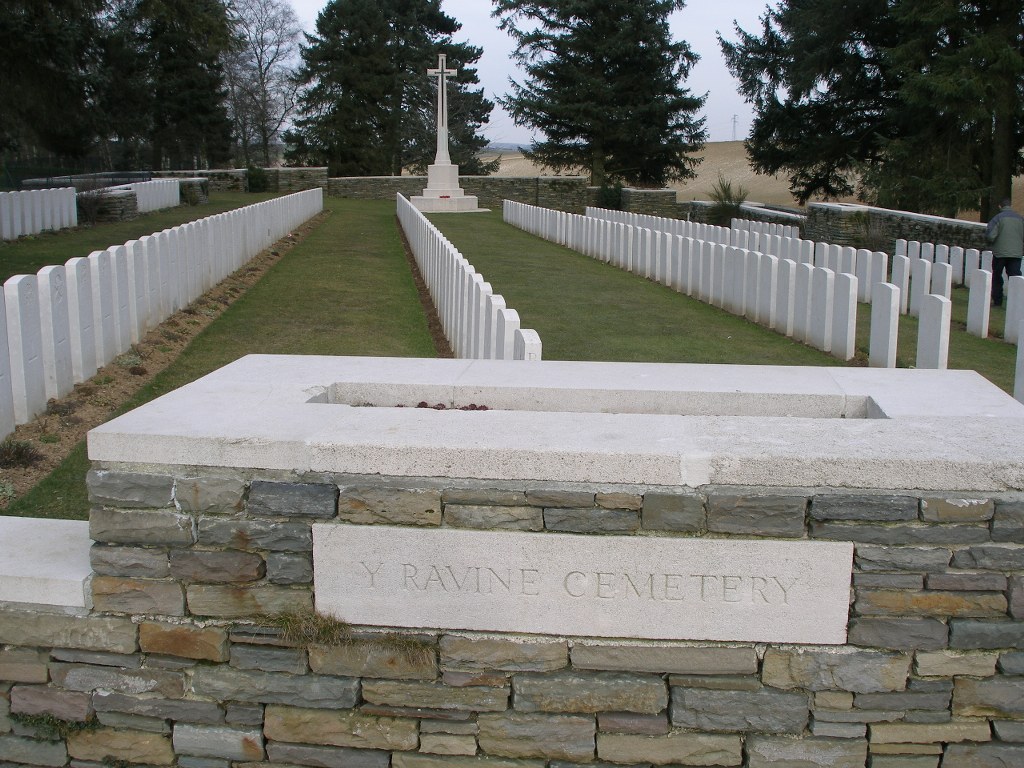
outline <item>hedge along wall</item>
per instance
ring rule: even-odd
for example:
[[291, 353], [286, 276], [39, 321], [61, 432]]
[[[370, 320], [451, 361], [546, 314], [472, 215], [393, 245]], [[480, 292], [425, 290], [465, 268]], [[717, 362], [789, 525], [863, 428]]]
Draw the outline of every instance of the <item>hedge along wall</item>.
[[[50, 766], [128, 763], [219, 766], [267, 760], [279, 765], [405, 767], [479, 764], [536, 768], [571, 765], [865, 766], [986, 766], [1024, 763], [1024, 499], [1018, 494], [843, 492], [825, 488], [671, 487], [394, 479], [168, 466], [98, 466], [89, 476], [93, 610], [78, 616], [6, 606], [0, 612], [0, 762]], [[362, 524], [685, 537], [853, 540], [856, 544], [848, 644], [837, 648], [753, 643], [605, 641], [595, 638], [361, 628], [339, 645], [289, 640], [264, 615], [308, 609], [312, 603], [311, 523], [333, 521]]]

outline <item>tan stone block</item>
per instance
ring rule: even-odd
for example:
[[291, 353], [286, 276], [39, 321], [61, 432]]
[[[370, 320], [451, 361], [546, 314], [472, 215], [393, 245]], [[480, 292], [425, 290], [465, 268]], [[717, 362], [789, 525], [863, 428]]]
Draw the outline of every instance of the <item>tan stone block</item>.
[[801, 688], [814, 691], [841, 690], [863, 693], [905, 690], [912, 656], [906, 654], [869, 651], [829, 650], [821, 651], [799, 650], [785, 650], [770, 648], [765, 654], [761, 678], [766, 685], [784, 689]]
[[170, 739], [163, 735], [139, 731], [124, 731], [104, 728], [92, 731], [82, 731], [70, 734], [67, 740], [68, 752], [71, 757], [81, 760], [89, 760], [98, 762], [120, 760], [135, 763], [154, 765], [170, 765], [174, 763], [175, 757]]
[[188, 625], [181, 625], [147, 622], [140, 624], [140, 647], [143, 652], [220, 662], [227, 661], [229, 656], [228, 635], [227, 631], [221, 628], [213, 627], [205, 628]]
[[595, 718], [591, 716], [504, 713], [500, 714], [482, 714], [478, 717], [479, 733], [478, 739], [481, 750], [490, 755], [517, 758], [541, 758], [579, 762], [592, 760], [594, 755]]
[[656, 765], [684, 764], [688, 766], [738, 766], [743, 763], [741, 736], [674, 732], [667, 735], [655, 737], [625, 734], [597, 734], [597, 751], [599, 759], [620, 763], [652, 763]]
[[933, 522], [967, 522], [986, 521], [992, 518], [994, 511], [994, 503], [992, 499], [969, 498], [935, 497], [926, 497], [921, 499], [921, 518], [926, 521]]
[[643, 499], [642, 495], [636, 494], [617, 492], [610, 492], [602, 493], [600, 492], [595, 495], [595, 502], [598, 507], [613, 509], [618, 509], [641, 510]]
[[42, 613], [35, 611], [6, 611], [0, 611], [0, 643], [19, 646], [45, 646], [116, 653], [134, 653], [137, 649], [137, 629], [130, 619], [119, 617], [89, 617]]
[[26, 648], [13, 648], [5, 650], [0, 649], [0, 681], [15, 683], [46, 683], [48, 679], [47, 656], [35, 650]]
[[295, 589], [270, 585], [247, 587], [240, 587], [220, 585], [190, 585], [187, 589], [188, 610], [194, 615], [230, 618], [240, 618], [266, 613], [296, 612], [306, 610], [312, 610], [312, 597], [310, 588]]
[[879, 743], [872, 743], [870, 746], [870, 754], [875, 755], [942, 755], [943, 748], [941, 743], [921, 744], [907, 744], [895, 743], [891, 744]]
[[568, 643], [564, 640], [519, 640], [508, 638], [495, 638], [447, 634], [441, 637], [440, 644], [441, 664], [446, 670], [473, 671], [497, 670], [510, 672], [525, 671], [550, 671], [568, 667]]
[[430, 648], [411, 652], [367, 639], [343, 646], [313, 646], [309, 652], [309, 664], [313, 672], [320, 674], [387, 679], [435, 680], [438, 674], [436, 653]]
[[307, 709], [274, 705], [266, 707], [264, 723], [264, 734], [267, 739], [296, 743], [304, 743], [370, 749], [403, 751], [415, 750], [418, 744], [417, 721], [413, 719], [367, 716], [353, 710], [339, 710]]
[[[392, 768], [545, 768], [547, 761], [541, 760], [507, 759], [489, 756], [485, 758], [477, 757], [439, 756], [420, 753], [394, 753], [391, 764]], [[263, 766], [238, 766], [235, 768], [263, 768]]]
[[103, 576], [94, 576], [92, 582], [93, 609], [100, 612], [116, 612], [136, 614], [150, 614], [172, 616], [184, 616], [184, 596], [181, 585], [176, 582]]
[[901, 615], [947, 617], [1005, 617], [1007, 610], [1006, 596], [999, 593], [982, 593], [938, 591], [868, 590], [859, 589], [856, 595], [855, 610], [861, 615]]
[[732, 647], [713, 647], [709, 648], [655, 645], [600, 645], [575, 642], [571, 650], [572, 666], [581, 669], [706, 675], [727, 674], [752, 674], [757, 672], [758, 666], [757, 654], [754, 648]]
[[435, 733], [436, 734], [425, 733], [420, 736], [420, 752], [440, 755], [463, 756], [476, 755], [477, 745], [476, 737], [469, 735], [459, 735]]
[[958, 722], [934, 724], [897, 723], [880, 723], [870, 725], [870, 740], [872, 744], [899, 743], [949, 743], [965, 741], [982, 742], [991, 740], [991, 730], [988, 722]]
[[362, 696], [368, 703], [386, 706], [466, 710], [480, 712], [493, 712], [505, 710], [508, 705], [510, 690], [508, 686], [498, 687], [475, 687], [453, 688], [440, 683], [426, 682], [375, 680], [364, 680], [362, 686]]
[[22, 715], [34, 715], [47, 714], [61, 720], [83, 722], [88, 721], [93, 714], [90, 694], [85, 692], [67, 691], [43, 685], [18, 685], [11, 688], [10, 711]]
[[1024, 678], [1019, 677], [999, 676], [980, 680], [964, 677], [956, 678], [952, 701], [954, 715], [974, 717], [994, 717], [1016, 719], [1024, 718]]
[[341, 487], [338, 502], [338, 519], [352, 523], [439, 526], [442, 518], [441, 491], [425, 489], [395, 489], [364, 487]]
[[968, 676], [983, 677], [994, 676], [999, 653], [959, 653], [955, 651], [941, 650], [939, 651], [917, 651], [915, 658], [915, 669], [918, 676], [927, 677], [931, 676], [938, 677]]
[[834, 710], [850, 710], [853, 706], [854, 697], [852, 693], [841, 691], [819, 691], [814, 694], [814, 708], [818, 708]]

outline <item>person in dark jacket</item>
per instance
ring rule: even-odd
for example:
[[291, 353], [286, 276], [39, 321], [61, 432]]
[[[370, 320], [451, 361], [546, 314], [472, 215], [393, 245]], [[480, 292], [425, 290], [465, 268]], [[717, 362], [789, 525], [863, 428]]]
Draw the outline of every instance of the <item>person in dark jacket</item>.
[[992, 244], [993, 260], [993, 271], [991, 297], [993, 306], [1002, 306], [1004, 290], [1003, 271], [1007, 273], [1007, 278], [1014, 276], [1021, 276], [1021, 265], [1024, 254], [1024, 217], [1012, 210], [1010, 199], [1004, 199], [1000, 205], [1001, 210], [988, 223], [986, 234], [988, 241]]

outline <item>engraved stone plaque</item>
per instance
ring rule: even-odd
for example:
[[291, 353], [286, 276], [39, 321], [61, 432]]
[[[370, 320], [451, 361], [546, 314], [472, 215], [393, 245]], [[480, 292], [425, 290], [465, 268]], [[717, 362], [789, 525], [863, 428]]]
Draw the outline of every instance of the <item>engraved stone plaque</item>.
[[608, 536], [327, 524], [313, 524], [316, 610], [361, 625], [471, 630], [596, 637], [824, 644], [846, 643], [853, 544], [849, 542], [698, 539], [640, 536]]

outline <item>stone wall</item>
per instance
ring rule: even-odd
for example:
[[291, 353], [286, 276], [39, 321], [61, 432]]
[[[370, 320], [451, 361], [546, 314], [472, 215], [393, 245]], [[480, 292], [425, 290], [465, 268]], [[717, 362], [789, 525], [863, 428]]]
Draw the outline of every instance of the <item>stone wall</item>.
[[892, 253], [897, 239], [914, 240], [982, 250], [989, 246], [985, 238], [985, 225], [973, 222], [858, 205], [811, 203], [807, 208], [806, 239], [860, 247], [867, 247]]
[[[226, 767], [230, 761], [306, 766], [465, 766], [671, 765], [865, 767], [959, 768], [1024, 764], [1024, 496], [1017, 494], [879, 492], [710, 486], [699, 488], [401, 479], [181, 467], [99, 466], [89, 476], [93, 610], [80, 616], [4, 607], [0, 616], [0, 764], [97, 766], [101, 763]], [[834, 540], [856, 542], [848, 645], [802, 647], [757, 643], [615, 641], [611, 639], [357, 628], [342, 643], [322, 644], [286, 640], [264, 615], [308, 609], [313, 604], [311, 522], [654, 536]]]
[[328, 178], [327, 167], [281, 167], [264, 169], [267, 175], [268, 191], [283, 193], [290, 193], [320, 187], [326, 188], [328, 184]]
[[213, 191], [224, 191], [243, 192], [247, 190], [247, 173], [245, 169], [214, 169], [212, 170], [155, 171], [152, 174], [154, 178], [204, 178], [209, 180], [209, 189]]

